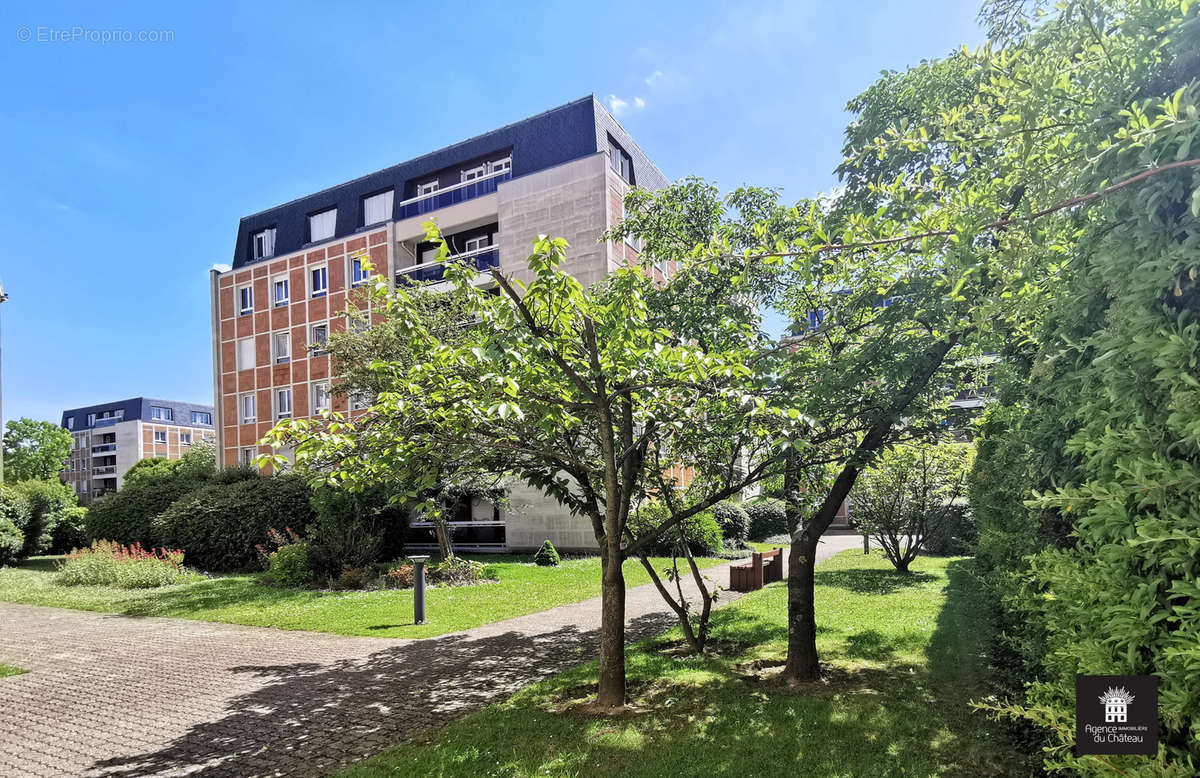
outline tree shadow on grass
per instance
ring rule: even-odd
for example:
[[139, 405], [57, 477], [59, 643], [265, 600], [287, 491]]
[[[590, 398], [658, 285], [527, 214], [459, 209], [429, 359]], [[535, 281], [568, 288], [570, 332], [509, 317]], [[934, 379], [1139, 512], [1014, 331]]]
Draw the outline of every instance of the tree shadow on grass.
[[934, 576], [921, 572], [900, 573], [894, 570], [868, 569], [854, 569], [822, 571], [818, 569], [814, 575], [815, 585], [820, 586], [827, 586], [846, 589], [859, 594], [883, 595], [907, 588], [917, 587], [936, 580]]

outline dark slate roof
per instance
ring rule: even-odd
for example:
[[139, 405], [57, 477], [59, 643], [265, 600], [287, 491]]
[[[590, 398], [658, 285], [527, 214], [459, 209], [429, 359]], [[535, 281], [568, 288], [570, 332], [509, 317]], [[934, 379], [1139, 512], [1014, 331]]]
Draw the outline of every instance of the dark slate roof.
[[307, 237], [307, 217], [334, 207], [338, 208], [335, 239], [341, 239], [363, 229], [360, 223], [361, 198], [393, 188], [393, 218], [415, 181], [426, 179], [436, 172], [497, 151], [512, 149], [512, 176], [516, 178], [563, 164], [608, 149], [609, 134], [632, 157], [636, 185], [657, 190], [667, 185], [667, 180], [593, 94], [534, 116], [393, 166], [243, 218], [240, 222], [232, 267], [240, 267], [253, 262], [249, 236], [273, 226], [276, 230], [274, 256], [282, 256], [304, 248]]
[[60, 426], [67, 428], [67, 417], [76, 417], [72, 431], [91, 429], [97, 425], [87, 425], [87, 414], [95, 413], [99, 417], [102, 413], [119, 409], [124, 411], [123, 421], [127, 421], [140, 419], [149, 422], [155, 421], [151, 414], [151, 406], [169, 407], [173, 410], [173, 419], [169, 423], [180, 426], [211, 429], [213, 425], [195, 424], [191, 422], [191, 413], [195, 411], [209, 413], [211, 418], [214, 410], [213, 406], [141, 397], [137, 397], [124, 400], [65, 410], [62, 415]]

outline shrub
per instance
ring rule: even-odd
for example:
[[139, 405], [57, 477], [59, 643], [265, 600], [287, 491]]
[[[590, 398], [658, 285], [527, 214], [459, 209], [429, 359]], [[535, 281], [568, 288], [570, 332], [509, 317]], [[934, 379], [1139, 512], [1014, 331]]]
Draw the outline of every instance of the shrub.
[[183, 552], [179, 550], [155, 549], [147, 550], [136, 544], [127, 546], [99, 539], [88, 548], [72, 551], [58, 566], [57, 582], [66, 585], [112, 585], [123, 588], [152, 588], [188, 582], [199, 576], [183, 567]]
[[301, 587], [311, 584], [314, 576], [308, 559], [309, 547], [305, 542], [283, 545], [268, 556], [268, 578], [275, 584], [285, 587]]
[[429, 567], [428, 578], [432, 583], [451, 586], [468, 585], [478, 583], [491, 577], [489, 568], [479, 561], [470, 560], [456, 556]]
[[385, 577], [385, 581], [388, 586], [398, 588], [412, 588], [414, 585], [414, 575], [415, 569], [413, 563], [405, 562], [389, 570]]
[[773, 536], [783, 535], [790, 536], [784, 504], [781, 500], [770, 498], [760, 498], [743, 504], [744, 510], [748, 517], [748, 539], [754, 541], [761, 542]]
[[410, 520], [410, 509], [391, 503], [388, 492], [382, 489], [371, 489], [364, 492], [352, 492], [323, 485], [314, 491], [311, 499], [314, 515], [308, 534], [310, 539], [310, 560], [317, 577], [331, 580], [339, 576], [344, 568], [368, 568], [380, 559], [392, 559], [402, 554], [404, 535]]
[[33, 480], [21, 481], [3, 488], [4, 495], [0, 500], [3, 504], [2, 515], [10, 520], [24, 535], [24, 544], [19, 555], [23, 557], [41, 553], [51, 549], [52, 534], [56, 526], [76, 504], [76, 498], [72, 489], [57, 479], [43, 481]]
[[749, 526], [749, 516], [741, 506], [732, 502], [722, 502], [715, 505], [711, 509], [713, 517], [720, 528], [722, 539], [734, 546], [741, 546], [747, 541]]
[[89, 539], [110, 539], [123, 543], [136, 543], [147, 546], [158, 545], [160, 538], [154, 526], [155, 519], [175, 502], [198, 487], [198, 483], [170, 477], [162, 478], [143, 478], [132, 483], [126, 483], [118, 492], [104, 496], [91, 505], [85, 518], [85, 532]]
[[288, 526], [301, 531], [312, 521], [309, 490], [303, 478], [293, 474], [257, 477], [230, 483], [211, 483], [178, 500], [158, 516], [154, 523], [155, 532], [166, 545], [183, 548], [194, 566], [207, 570], [233, 571], [255, 569], [260, 564], [257, 549], [273, 527]]
[[88, 545], [88, 537], [86, 527], [87, 508], [80, 506], [75, 506], [65, 510], [53, 529], [49, 552], [53, 554], [64, 554], [73, 549], [80, 548]]
[[[646, 550], [649, 555], [660, 556], [670, 556], [676, 553], [681, 537], [685, 539], [693, 555], [711, 556], [719, 554], [723, 550], [721, 529], [714, 518], [711, 511], [702, 511], [681, 522], [676, 528], [667, 532]], [[657, 526], [666, 520], [666, 506], [659, 502], [649, 502], [630, 515], [629, 528], [637, 537], [648, 528]]]
[[348, 590], [359, 590], [366, 589], [375, 577], [374, 567], [357, 567], [345, 566], [333, 582], [334, 588]]
[[547, 539], [533, 557], [533, 562], [539, 566], [558, 566], [561, 560], [560, 556], [549, 539]]
[[972, 511], [968, 506], [955, 505], [947, 512], [942, 521], [932, 526], [924, 544], [924, 549], [927, 553], [946, 556], [955, 555], [967, 555], [971, 553], [978, 539], [978, 535]]
[[19, 556], [24, 544], [24, 535], [18, 527], [8, 518], [0, 517], [0, 567], [14, 562]]

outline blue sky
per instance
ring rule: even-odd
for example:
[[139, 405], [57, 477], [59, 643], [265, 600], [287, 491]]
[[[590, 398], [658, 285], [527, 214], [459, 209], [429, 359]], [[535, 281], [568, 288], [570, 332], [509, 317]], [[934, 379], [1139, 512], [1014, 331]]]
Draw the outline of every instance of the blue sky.
[[[62, 409], [140, 395], [212, 403], [208, 267], [231, 260], [238, 218], [592, 93], [599, 95], [669, 178], [700, 174], [728, 189], [744, 183], [780, 186], [790, 200], [830, 188], [847, 117], [843, 105], [886, 68], [898, 69], [982, 41], [975, 0], [910, 2], [643, 3], [249, 3], [226, 5], [28, 3], [0, 10], [0, 142], [4, 150], [0, 189], [0, 280], [12, 297], [3, 307], [4, 418], [27, 416], [58, 421]], [[106, 30], [171, 32], [164, 42], [99, 42]]]

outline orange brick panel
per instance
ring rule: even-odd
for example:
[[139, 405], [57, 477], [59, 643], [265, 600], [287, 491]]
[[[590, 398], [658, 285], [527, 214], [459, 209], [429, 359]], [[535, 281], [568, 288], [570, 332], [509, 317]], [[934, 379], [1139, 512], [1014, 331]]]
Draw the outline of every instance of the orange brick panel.
[[[288, 311], [288, 306], [283, 306], [272, 309], [270, 319], [270, 329], [283, 329], [287, 327], [289, 322]], [[295, 290], [292, 288], [292, 294], [295, 295]]]
[[363, 237], [359, 237], [346, 242], [346, 252], [352, 254], [355, 252], [362, 251], [367, 248], [366, 239]]
[[329, 356], [312, 357], [309, 361], [309, 380], [319, 380], [329, 377]]
[[368, 236], [370, 245], [373, 246], [383, 245], [386, 241], [386, 230], [382, 230], [372, 233]]
[[234, 315], [233, 289], [221, 289], [218, 294], [219, 306], [219, 318], [228, 318]]
[[285, 363], [280, 365], [273, 366], [271, 370], [271, 378], [270, 385], [275, 386], [286, 386], [290, 381], [290, 365]]

